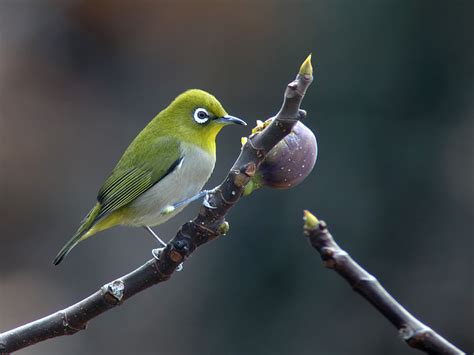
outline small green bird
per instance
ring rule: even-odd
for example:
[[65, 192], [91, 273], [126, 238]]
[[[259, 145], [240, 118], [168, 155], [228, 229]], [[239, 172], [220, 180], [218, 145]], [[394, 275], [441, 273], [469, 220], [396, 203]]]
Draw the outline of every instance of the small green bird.
[[167, 108], [162, 111], [140, 132], [127, 149], [99, 191], [96, 204], [82, 222], [74, 235], [59, 252], [53, 262], [56, 266], [81, 241], [99, 232], [118, 225], [145, 227], [154, 235], [150, 227], [163, 223], [178, 213], [190, 202], [203, 194], [198, 194], [210, 176], [214, 168], [216, 157], [216, 137], [222, 127], [228, 124], [236, 124], [247, 125], [242, 119], [228, 115], [220, 103], [213, 95], [201, 90], [193, 89], [180, 94]]

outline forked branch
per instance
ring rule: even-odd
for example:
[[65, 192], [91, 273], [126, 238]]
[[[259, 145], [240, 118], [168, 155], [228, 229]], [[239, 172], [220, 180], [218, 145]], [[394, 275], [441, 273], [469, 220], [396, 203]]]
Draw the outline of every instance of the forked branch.
[[126, 275], [105, 285], [101, 289], [76, 304], [43, 318], [0, 334], [0, 353], [7, 354], [50, 338], [73, 334], [86, 328], [87, 322], [102, 313], [115, 307], [134, 295], [153, 285], [168, 280], [181, 262], [185, 261], [197, 247], [226, 233], [229, 227], [225, 219], [226, 214], [241, 197], [245, 187], [268, 152], [289, 133], [295, 124], [306, 115], [300, 108], [303, 97], [313, 78], [310, 57], [308, 57], [302, 65], [296, 79], [287, 85], [285, 90], [283, 104], [272, 123], [260, 133], [248, 139], [236, 161], [225, 179], [212, 193], [207, 202], [215, 208], [209, 208], [202, 205], [198, 215], [195, 219], [182, 225], [173, 239], [169, 242], [158, 260], [152, 259], [137, 269]]

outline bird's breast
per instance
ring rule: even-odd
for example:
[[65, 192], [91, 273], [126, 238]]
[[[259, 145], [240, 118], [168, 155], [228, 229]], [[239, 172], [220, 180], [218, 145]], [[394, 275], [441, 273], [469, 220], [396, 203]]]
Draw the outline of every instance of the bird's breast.
[[133, 212], [131, 215], [130, 221], [126, 224], [140, 226], [146, 225], [151, 226], [161, 224], [181, 211], [184, 206], [169, 214], [162, 215], [161, 212], [164, 207], [171, 205], [191, 197], [200, 192], [212, 173], [215, 163], [215, 157], [204, 150], [194, 145], [183, 143], [181, 145], [182, 161], [175, 169], [134, 201], [130, 207]]

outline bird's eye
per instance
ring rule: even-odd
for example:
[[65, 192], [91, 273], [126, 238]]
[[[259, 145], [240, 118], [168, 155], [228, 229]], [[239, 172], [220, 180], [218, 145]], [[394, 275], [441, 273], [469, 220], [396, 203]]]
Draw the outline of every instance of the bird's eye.
[[202, 108], [199, 108], [195, 110], [193, 116], [194, 120], [199, 124], [205, 124], [209, 119], [209, 114], [206, 109]]

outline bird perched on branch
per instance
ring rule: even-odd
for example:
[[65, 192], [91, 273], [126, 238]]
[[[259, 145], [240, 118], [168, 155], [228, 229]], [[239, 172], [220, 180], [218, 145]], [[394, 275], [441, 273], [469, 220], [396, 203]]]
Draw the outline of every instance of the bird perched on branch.
[[149, 228], [163, 223], [178, 213], [190, 202], [205, 195], [208, 191], [200, 191], [210, 176], [214, 168], [216, 157], [216, 137], [223, 126], [230, 124], [247, 125], [244, 121], [236, 117], [228, 115], [220, 103], [213, 95], [201, 90], [193, 89], [180, 94], [167, 108], [162, 111], [140, 132], [127, 149], [99, 191], [96, 204], [82, 222], [73, 236], [59, 252], [53, 262], [56, 266], [81, 241], [99, 232], [118, 225], [144, 227], [164, 244]]

